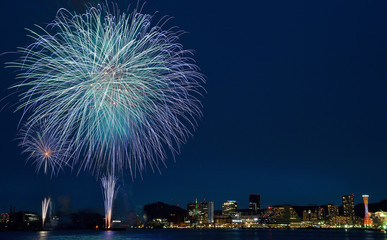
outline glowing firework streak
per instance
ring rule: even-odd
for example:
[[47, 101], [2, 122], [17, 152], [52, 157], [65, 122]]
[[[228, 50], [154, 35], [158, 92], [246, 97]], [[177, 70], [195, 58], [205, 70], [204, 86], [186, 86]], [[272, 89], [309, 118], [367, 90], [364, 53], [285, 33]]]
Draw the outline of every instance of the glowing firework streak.
[[50, 202], [50, 198], [44, 198], [44, 200], [42, 202], [42, 228], [44, 228], [45, 224], [45, 222], [49, 206]]
[[68, 140], [76, 147], [72, 149], [74, 164], [98, 174], [102, 171], [113, 172], [113, 169], [129, 169], [132, 176], [137, 170], [142, 171], [148, 164], [153, 169], [158, 167], [159, 160], [164, 161], [169, 151], [174, 155], [180, 152], [180, 147], [198, 126], [196, 121], [201, 115], [201, 105], [200, 101], [204, 80], [192, 58], [192, 51], [184, 49], [178, 41], [182, 33], [175, 28], [163, 29], [166, 21], [162, 20], [157, 24], [152, 24], [152, 15], [139, 13], [136, 9], [131, 13], [120, 13], [119, 10], [110, 11], [107, 6], [101, 5], [95, 8], [91, 7], [83, 14], [72, 14], [63, 9], [59, 11], [55, 20], [45, 28], [37, 27], [38, 31], [28, 30], [34, 42], [27, 47], [20, 50], [21, 60], [7, 65], [22, 70], [17, 79], [23, 80], [13, 87], [20, 89], [20, 104], [18, 109], [24, 109], [23, 116], [27, 116], [26, 125], [33, 126], [44, 119], [48, 129], [56, 129], [59, 137], [56, 141], [63, 147]]
[[63, 169], [63, 166], [67, 165], [70, 157], [70, 153], [69, 152], [71, 148], [69, 143], [66, 141], [60, 141], [58, 135], [59, 133], [54, 130], [47, 128], [44, 123], [40, 123], [37, 127], [30, 128], [25, 126], [19, 133], [20, 143], [19, 145], [22, 147], [23, 151], [22, 153], [28, 153], [27, 161], [32, 161], [32, 163], [36, 165], [36, 171], [39, 172], [42, 168], [45, 174], [49, 171], [51, 172], [51, 176], [57, 174], [59, 170]]
[[111, 221], [113, 204], [118, 188], [118, 186], [116, 189], [116, 185], [117, 179], [112, 175], [108, 175], [110, 176], [105, 176], [101, 178], [102, 185], [103, 189], [104, 204], [105, 212], [105, 228], [110, 230], [111, 226]]

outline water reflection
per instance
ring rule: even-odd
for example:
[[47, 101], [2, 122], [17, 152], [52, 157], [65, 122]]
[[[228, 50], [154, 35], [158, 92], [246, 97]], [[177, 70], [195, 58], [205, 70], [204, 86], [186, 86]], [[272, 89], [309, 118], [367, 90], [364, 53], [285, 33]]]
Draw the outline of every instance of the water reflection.
[[348, 229], [345, 229], [345, 240], [349, 240], [350, 238], [349, 239]]
[[103, 239], [108, 240], [112, 240], [114, 236], [114, 231], [106, 231], [105, 230], [104, 235], [105, 238]]
[[35, 239], [34, 237], [34, 240], [47, 240], [49, 235], [49, 231], [40, 231], [39, 230], [38, 235]]
[[241, 229], [235, 230], [185, 230], [156, 229], [152, 230], [143, 230], [113, 231], [91, 230], [86, 231], [68, 230], [28, 232], [0, 232], [0, 239], [13, 240], [66, 240], [242, 240], [246, 239], [251, 240], [317, 240], [315, 239], [323, 240], [327, 239], [332, 240], [387, 240], [387, 234], [377, 231], [332, 230], [281, 230], [277, 229], [257, 230], [245, 230]]

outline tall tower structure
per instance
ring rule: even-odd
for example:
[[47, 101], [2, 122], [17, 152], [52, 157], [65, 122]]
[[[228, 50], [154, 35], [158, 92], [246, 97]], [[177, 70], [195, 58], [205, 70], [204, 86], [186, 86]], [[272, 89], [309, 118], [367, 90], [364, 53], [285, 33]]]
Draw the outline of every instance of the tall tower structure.
[[250, 211], [254, 214], [257, 214], [257, 211], [260, 210], [261, 206], [260, 205], [260, 195], [258, 194], [250, 194], [249, 197], [249, 207]]
[[197, 199], [195, 199], [195, 203], [187, 203], [187, 207], [188, 219], [192, 222], [190, 223], [195, 222], [196, 222], [198, 217], [198, 208]]
[[372, 224], [371, 221], [369, 214], [368, 207], [368, 203], [369, 195], [362, 195], [364, 203], [365, 213], [364, 222], [364, 226], [370, 226]]
[[343, 212], [344, 216], [350, 218], [350, 220], [353, 220], [355, 216], [354, 205], [354, 195], [352, 194], [350, 195], [346, 195], [342, 196]]
[[210, 201], [209, 203], [208, 201], [208, 223], [214, 223], [214, 202]]

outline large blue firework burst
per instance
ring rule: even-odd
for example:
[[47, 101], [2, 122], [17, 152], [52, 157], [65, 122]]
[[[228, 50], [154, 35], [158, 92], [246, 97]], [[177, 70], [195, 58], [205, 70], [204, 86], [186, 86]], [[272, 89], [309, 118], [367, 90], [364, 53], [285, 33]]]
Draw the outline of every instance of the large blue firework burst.
[[204, 80], [192, 58], [192, 52], [183, 48], [178, 42], [181, 32], [174, 28], [164, 29], [165, 20], [153, 25], [152, 16], [136, 10], [128, 14], [119, 12], [116, 8], [111, 12], [106, 4], [96, 7], [89, 7], [84, 14], [71, 13], [63, 8], [59, 11], [55, 20], [45, 28], [37, 26], [37, 31], [28, 30], [33, 41], [28, 47], [20, 49], [21, 56], [20, 61], [11, 63], [7, 66], [19, 68], [21, 72], [17, 78], [22, 80], [14, 86], [21, 92], [19, 109], [23, 109], [25, 125], [34, 126], [44, 120], [47, 128], [57, 133], [57, 142], [63, 146], [67, 141], [72, 143], [72, 165], [97, 174], [120, 172], [128, 168], [133, 177], [137, 171], [141, 172], [148, 165], [153, 169], [166, 159], [168, 153], [177, 154], [197, 125], [196, 121], [201, 115], [201, 105], [200, 101]]

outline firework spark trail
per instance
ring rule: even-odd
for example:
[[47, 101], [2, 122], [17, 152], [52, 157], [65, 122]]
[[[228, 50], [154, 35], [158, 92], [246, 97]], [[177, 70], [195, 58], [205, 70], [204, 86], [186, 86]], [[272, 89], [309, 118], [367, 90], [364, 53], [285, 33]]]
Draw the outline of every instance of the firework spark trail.
[[57, 131], [47, 128], [45, 123], [41, 122], [34, 127], [30, 127], [24, 126], [19, 133], [19, 146], [23, 149], [22, 153], [28, 153], [27, 162], [30, 161], [36, 166], [36, 171], [39, 172], [42, 168], [45, 174], [51, 171], [51, 176], [55, 175], [65, 166], [69, 166], [68, 162], [70, 157], [70, 153], [71, 147], [69, 143], [64, 141], [60, 141]]
[[184, 49], [178, 41], [182, 32], [174, 29], [162, 29], [165, 21], [152, 26], [152, 16], [135, 11], [128, 14], [109, 11], [107, 6], [101, 5], [95, 8], [91, 7], [83, 14], [73, 14], [63, 9], [59, 11], [55, 20], [45, 28], [37, 26], [37, 31], [28, 30], [33, 41], [28, 47], [20, 49], [21, 57], [19, 61], [7, 65], [22, 70], [18, 77], [21, 81], [14, 86], [20, 93], [20, 104], [18, 109], [23, 109], [27, 125], [32, 127], [44, 119], [48, 128], [59, 132], [57, 142], [64, 147], [66, 142], [72, 142], [72, 165], [99, 174], [103, 171], [109, 174], [114, 169], [121, 171], [128, 168], [133, 177], [147, 166], [158, 169], [159, 160], [164, 163], [168, 153], [179, 154], [181, 145], [191, 136], [197, 125], [197, 119], [202, 116], [200, 99], [203, 92], [204, 78], [192, 58], [192, 51]]
[[45, 222], [49, 206], [50, 202], [50, 198], [44, 198], [44, 200], [42, 202], [42, 228], [44, 228], [45, 224]]
[[116, 187], [117, 179], [117, 178], [112, 175], [108, 175], [101, 178], [102, 185], [103, 189], [104, 204], [105, 212], [105, 226], [106, 230], [111, 228], [111, 223], [112, 213], [113, 203], [116, 196], [117, 190], [118, 192], [118, 187]]

